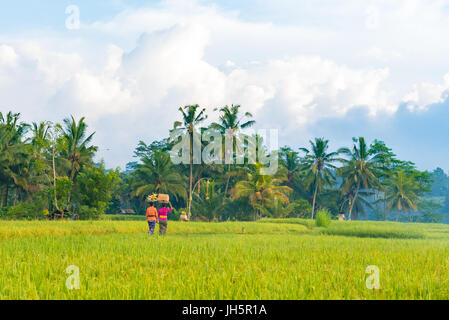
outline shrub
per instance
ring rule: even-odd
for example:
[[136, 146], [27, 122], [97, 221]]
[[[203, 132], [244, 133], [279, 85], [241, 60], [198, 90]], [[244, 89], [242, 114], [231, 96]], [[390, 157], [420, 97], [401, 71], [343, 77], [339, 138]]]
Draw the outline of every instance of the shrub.
[[291, 213], [290, 213], [288, 217], [291, 218], [310, 218], [312, 210], [312, 207], [308, 201], [303, 199], [299, 199], [294, 202], [295, 206], [295, 210]]
[[407, 239], [421, 239], [426, 237], [426, 234], [418, 226], [411, 224], [400, 224], [387, 222], [383, 222], [379, 224], [371, 221], [370, 222], [360, 221], [351, 221], [350, 223], [346, 222], [337, 222], [325, 230], [320, 230], [320, 234], [339, 236], [366, 238]]
[[99, 219], [106, 210], [107, 209], [112, 198], [113, 193], [117, 188], [120, 181], [118, 169], [107, 171], [102, 162], [98, 167], [94, 166], [85, 168], [78, 174], [76, 185], [76, 190], [74, 197], [80, 205], [80, 219]]
[[183, 211], [186, 212], [187, 212], [187, 209], [175, 209], [170, 212], [169, 212], [168, 216], [168, 220], [177, 221], [181, 220], [180, 219], [180, 217]]
[[101, 218], [104, 213], [105, 209], [105, 205], [104, 205], [99, 208], [95, 208], [83, 205], [84, 206], [80, 206], [79, 211], [79, 216], [80, 220], [97, 220], [101, 219]]
[[15, 206], [8, 207], [2, 208], [1, 213], [1, 218], [8, 220], [29, 220], [42, 219], [46, 218], [43, 212], [43, 205], [37, 202], [38, 203], [21, 203]]
[[317, 212], [316, 217], [316, 226], [319, 227], [323, 227], [327, 228], [329, 225], [331, 221], [331, 215], [328, 209], [321, 209]]

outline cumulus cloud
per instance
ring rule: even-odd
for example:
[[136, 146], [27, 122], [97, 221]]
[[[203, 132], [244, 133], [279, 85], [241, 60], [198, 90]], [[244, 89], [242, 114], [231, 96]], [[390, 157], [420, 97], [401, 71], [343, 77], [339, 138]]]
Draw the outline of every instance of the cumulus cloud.
[[[179, 106], [198, 103], [211, 111], [217, 106], [240, 104], [262, 121], [260, 126], [283, 127], [309, 126], [323, 119], [343, 118], [349, 112], [362, 108], [371, 117], [381, 114], [393, 114], [402, 100], [424, 109], [429, 103], [440, 102], [449, 85], [449, 74], [442, 85], [419, 84], [401, 100], [391, 85], [392, 70], [386, 66], [351, 66], [338, 60], [320, 56], [312, 51], [322, 51], [323, 46], [340, 41], [342, 37], [333, 30], [314, 27], [276, 25], [271, 23], [242, 21], [236, 12], [224, 11], [215, 6], [204, 6], [191, 1], [166, 1], [160, 6], [135, 10], [126, 10], [109, 21], [99, 21], [82, 27], [79, 38], [59, 38], [53, 42], [30, 38], [0, 43], [0, 97], [1, 109], [14, 108], [33, 120], [45, 119], [58, 120], [68, 115], [85, 116], [97, 132], [97, 143], [113, 149], [113, 165], [125, 164], [139, 138], [146, 140], [164, 137], [175, 119]], [[372, 44], [365, 52], [367, 57], [385, 61], [400, 55], [393, 49], [385, 51]], [[376, 8], [376, 31], [391, 19], [383, 14], [382, 6], [379, 1]], [[415, 9], [408, 7], [402, 14], [414, 17]]]
[[[246, 67], [235, 66], [231, 72], [225, 73], [204, 60], [204, 52], [209, 44], [210, 34], [202, 25], [187, 25], [143, 34], [134, 49], [127, 53], [115, 46], [108, 46], [105, 64], [101, 66], [89, 67], [79, 55], [53, 52], [34, 44], [25, 44], [17, 47], [3, 46], [0, 55], [5, 84], [18, 89], [26, 80], [34, 79], [33, 83], [42, 89], [34, 93], [45, 102], [42, 107], [55, 108], [63, 105], [64, 111], [85, 115], [94, 120], [108, 113], [140, 113], [151, 108], [155, 111], [178, 106], [184, 103], [196, 103], [213, 108], [222, 104], [239, 103], [256, 114], [263, 109], [267, 100], [278, 99], [280, 108], [286, 108], [297, 121], [302, 124], [324, 117], [344, 115], [351, 107], [366, 106], [372, 115], [380, 110], [393, 109], [388, 100], [388, 93], [381, 89], [381, 84], [388, 76], [388, 69], [359, 70], [341, 66], [332, 61], [310, 56], [298, 56], [293, 58], [272, 60], [262, 64], [252, 64]], [[14, 90], [4, 95], [12, 94], [20, 103], [19, 92]]]
[[449, 90], [449, 73], [444, 76], [443, 83], [439, 84], [424, 82], [419, 84], [415, 84], [412, 90], [404, 96], [403, 101], [405, 103], [408, 105], [408, 109], [412, 111], [421, 111], [426, 110], [433, 104], [441, 103], [447, 99]]

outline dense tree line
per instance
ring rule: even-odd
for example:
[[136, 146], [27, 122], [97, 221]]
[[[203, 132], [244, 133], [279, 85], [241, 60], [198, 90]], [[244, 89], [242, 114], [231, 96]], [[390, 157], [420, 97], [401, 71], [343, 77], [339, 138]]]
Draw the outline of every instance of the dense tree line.
[[[328, 139], [316, 138], [303, 148], [296, 149], [286, 146], [271, 152], [263, 146], [263, 138], [255, 135], [258, 151], [279, 159], [279, 168], [274, 175], [262, 175], [263, 164], [193, 164], [193, 142], [197, 135], [207, 129], [213, 129], [233, 140], [230, 156], [224, 150], [220, 158], [233, 157], [239, 146], [247, 146], [248, 141], [237, 141], [245, 136], [242, 132], [256, 124], [251, 113], [243, 113], [240, 106], [227, 106], [215, 110], [219, 115], [219, 121], [206, 125], [206, 110], [194, 105], [179, 109], [179, 120], [174, 123], [173, 129], [182, 130], [190, 141], [190, 163], [174, 165], [171, 157], [176, 141], [169, 138], [151, 143], [139, 142], [134, 153], [136, 161], [128, 164], [125, 171], [106, 170], [103, 164], [94, 163], [93, 158], [98, 148], [92, 144], [94, 133], [89, 133], [84, 117], [78, 120], [71, 117], [63, 120], [62, 125], [48, 122], [27, 124], [20, 122], [20, 114], [0, 114], [0, 215], [4, 218], [36, 218], [57, 217], [68, 215], [85, 219], [98, 218], [104, 213], [117, 213], [129, 208], [138, 213], [145, 213], [147, 195], [155, 193], [169, 193], [176, 210], [172, 218], [176, 219], [183, 211], [192, 219], [212, 221], [241, 220], [256, 220], [262, 217], [286, 218], [291, 217], [314, 218], [318, 209], [326, 209], [334, 215], [348, 219], [362, 219], [432, 222], [440, 221], [443, 217], [440, 212], [445, 202], [449, 203], [449, 179], [441, 168], [433, 172], [419, 171], [412, 162], [400, 160], [384, 142], [376, 140], [369, 142], [362, 137], [354, 138], [350, 146], [331, 151]], [[202, 150], [207, 146], [200, 142]]]
[[87, 219], [97, 218], [101, 216], [109, 206], [114, 191], [118, 186], [120, 180], [118, 170], [106, 172], [103, 164], [94, 164], [93, 157], [98, 148], [91, 143], [95, 133], [88, 134], [84, 117], [77, 121], [73, 117], [65, 119], [62, 124], [54, 124], [46, 122], [27, 124], [20, 121], [20, 114], [10, 112], [6, 114], [0, 113], [0, 217], [5, 218], [62, 218], [66, 215]]

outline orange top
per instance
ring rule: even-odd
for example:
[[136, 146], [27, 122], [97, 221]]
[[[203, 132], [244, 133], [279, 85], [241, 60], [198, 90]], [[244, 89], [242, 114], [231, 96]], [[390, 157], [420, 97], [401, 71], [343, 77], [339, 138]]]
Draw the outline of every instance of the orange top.
[[157, 220], [157, 216], [158, 214], [156, 209], [153, 205], [153, 207], [149, 207], [147, 210], [146, 217], [147, 215], [147, 220], [149, 221], [153, 221]]

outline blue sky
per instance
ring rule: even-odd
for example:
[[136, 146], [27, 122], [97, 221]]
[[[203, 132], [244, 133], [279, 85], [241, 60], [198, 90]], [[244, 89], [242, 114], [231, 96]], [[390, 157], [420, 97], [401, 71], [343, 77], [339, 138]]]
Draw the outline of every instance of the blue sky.
[[[56, 1], [19, 0], [2, 5], [0, 16], [0, 111], [19, 110], [26, 121], [52, 120], [58, 121], [70, 114], [87, 117], [91, 129], [97, 132], [95, 141], [101, 148], [98, 157], [104, 157], [108, 166], [126, 166], [139, 139], [147, 141], [164, 137], [177, 115], [177, 107], [187, 104], [198, 103], [206, 107], [214, 120], [213, 108], [227, 104], [240, 104], [255, 115], [259, 128], [280, 129], [280, 144], [289, 144], [295, 148], [305, 145], [312, 137], [325, 136], [334, 148], [350, 144], [353, 136], [382, 139], [402, 158], [416, 162], [420, 169], [432, 169], [439, 166], [449, 171], [447, 134], [449, 75], [449, 43], [444, 40], [449, 29], [449, 0], [401, 0], [390, 2], [379, 0], [306, 0], [195, 1], [189, 0], [143, 1], [139, 0]], [[80, 9], [80, 29], [70, 30], [66, 28], [66, 7], [74, 4]]]

